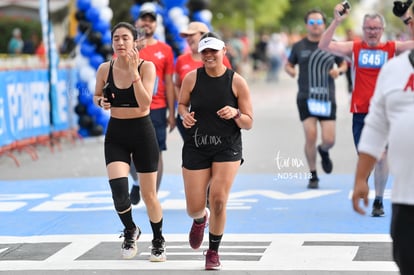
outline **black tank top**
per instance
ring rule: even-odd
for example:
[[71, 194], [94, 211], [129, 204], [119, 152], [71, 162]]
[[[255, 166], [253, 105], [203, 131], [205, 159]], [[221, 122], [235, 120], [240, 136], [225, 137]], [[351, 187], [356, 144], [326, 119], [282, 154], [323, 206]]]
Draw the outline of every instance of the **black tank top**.
[[197, 76], [196, 83], [190, 97], [191, 111], [195, 111], [196, 127], [191, 127], [190, 132], [195, 132], [196, 130], [198, 134], [204, 134], [220, 136], [230, 136], [241, 130], [234, 121], [233, 119], [227, 120], [222, 119], [217, 115], [217, 111], [227, 105], [238, 108], [238, 102], [232, 90], [232, 86], [234, 71], [227, 69], [223, 75], [218, 77], [212, 77], [208, 76], [203, 67], [197, 69]]
[[[114, 61], [111, 61], [108, 76], [107, 82], [108, 86], [107, 88], [108, 90], [108, 97], [113, 97], [108, 100], [111, 102], [111, 107], [139, 107], [139, 105], [135, 96], [134, 91], [133, 84], [128, 88], [124, 89], [120, 89], [116, 87], [114, 83], [112, 70]], [[138, 68], [138, 72], [140, 72], [141, 65], [143, 64], [144, 60], [139, 64]]]

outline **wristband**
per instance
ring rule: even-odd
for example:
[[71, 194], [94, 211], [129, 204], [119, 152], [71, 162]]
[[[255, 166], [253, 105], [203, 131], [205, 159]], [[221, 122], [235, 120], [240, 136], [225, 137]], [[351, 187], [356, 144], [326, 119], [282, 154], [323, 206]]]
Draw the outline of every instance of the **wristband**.
[[101, 104], [103, 99], [101, 98], [99, 98], [97, 102], [99, 107], [103, 107]]
[[131, 82], [133, 83], [131, 84], [134, 84], [140, 81], [142, 79], [139, 77], [137, 78]]
[[241, 113], [239, 109], [237, 109], [237, 113], [233, 118], [234, 120], [235, 118], [235, 120], [240, 118], [241, 117]]

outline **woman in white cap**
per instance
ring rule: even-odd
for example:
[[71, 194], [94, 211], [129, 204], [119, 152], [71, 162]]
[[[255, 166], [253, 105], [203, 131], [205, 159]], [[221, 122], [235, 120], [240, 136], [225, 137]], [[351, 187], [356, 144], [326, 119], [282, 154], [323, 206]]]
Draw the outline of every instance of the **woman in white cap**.
[[[188, 45], [189, 50], [177, 57], [175, 65], [175, 78], [174, 76], [175, 94], [177, 100], [178, 100], [179, 92], [181, 87], [182, 81], [187, 73], [195, 69], [204, 66], [201, 57], [201, 53], [198, 52], [198, 44], [202, 35], [209, 32], [208, 26], [202, 22], [194, 21], [189, 24], [187, 29], [180, 32], [180, 37], [185, 38]], [[182, 124], [182, 120], [179, 114], [177, 113], [176, 124], [181, 136], [183, 137], [185, 133], [185, 129]], [[224, 65], [230, 69], [232, 68], [230, 62], [226, 55], [223, 60]]]
[[[188, 215], [194, 219], [189, 236], [190, 247], [197, 250], [202, 244], [205, 227], [209, 224], [209, 247], [205, 254], [205, 270], [220, 269], [221, 267], [218, 251], [223, 234], [226, 220], [226, 207], [231, 187], [242, 161], [242, 146], [241, 129], [251, 129], [253, 122], [253, 112], [249, 88], [244, 78], [223, 64], [223, 59], [226, 53], [225, 43], [216, 34], [209, 32], [202, 36], [198, 46], [204, 66], [188, 73], [184, 78], [181, 86], [178, 110], [183, 119], [183, 124], [187, 131], [182, 151], [182, 167]], [[206, 206], [206, 196], [208, 184], [210, 188], [209, 197], [211, 216]]]

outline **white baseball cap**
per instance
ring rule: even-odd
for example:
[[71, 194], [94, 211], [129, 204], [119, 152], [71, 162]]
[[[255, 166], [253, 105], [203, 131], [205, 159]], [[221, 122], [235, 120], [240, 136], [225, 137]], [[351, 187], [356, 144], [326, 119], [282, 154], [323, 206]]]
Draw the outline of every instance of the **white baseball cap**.
[[223, 41], [213, 37], [207, 37], [200, 40], [198, 47], [198, 52], [201, 52], [206, 49], [221, 50], [225, 47], [225, 43]]

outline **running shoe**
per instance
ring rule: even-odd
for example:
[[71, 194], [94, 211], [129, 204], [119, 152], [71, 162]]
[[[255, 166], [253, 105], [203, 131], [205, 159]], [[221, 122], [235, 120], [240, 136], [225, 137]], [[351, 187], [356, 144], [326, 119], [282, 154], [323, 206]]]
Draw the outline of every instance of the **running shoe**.
[[190, 246], [194, 249], [198, 249], [201, 245], [203, 241], [204, 234], [204, 230], [208, 225], [208, 223], [210, 212], [208, 208], [205, 208], [205, 211], [204, 222], [200, 224], [196, 223], [194, 219], [189, 235], [189, 240]]
[[375, 199], [373, 205], [372, 212], [372, 216], [375, 217], [380, 217], [384, 215], [385, 214], [384, 212], [383, 205], [382, 201]]
[[217, 252], [213, 250], [209, 249], [204, 253], [205, 257], [205, 270], [219, 270], [221, 269], [221, 265], [219, 256]]
[[166, 252], [165, 241], [162, 237], [162, 239], [156, 239], [152, 240], [152, 245], [150, 259], [151, 262], [162, 262], [166, 261]]
[[141, 199], [140, 194], [140, 187], [137, 185], [132, 185], [132, 187], [130, 193], [130, 198], [131, 204], [136, 205], [140, 202]]
[[320, 155], [322, 159], [321, 163], [323, 168], [324, 172], [328, 174], [332, 172], [333, 168], [333, 164], [329, 156], [329, 152], [328, 151], [324, 151], [322, 150], [320, 144], [317, 148]]
[[124, 259], [130, 259], [134, 257], [137, 253], [137, 246], [136, 242], [140, 236], [141, 235], [141, 231], [139, 227], [136, 227], [136, 228], [128, 230], [129, 229], [124, 229], [123, 234], [121, 234], [120, 238], [124, 237], [124, 240], [122, 244], [121, 254]]
[[310, 189], [318, 189], [319, 185], [318, 186], [319, 180], [318, 178], [311, 178], [309, 181], [307, 188]]

